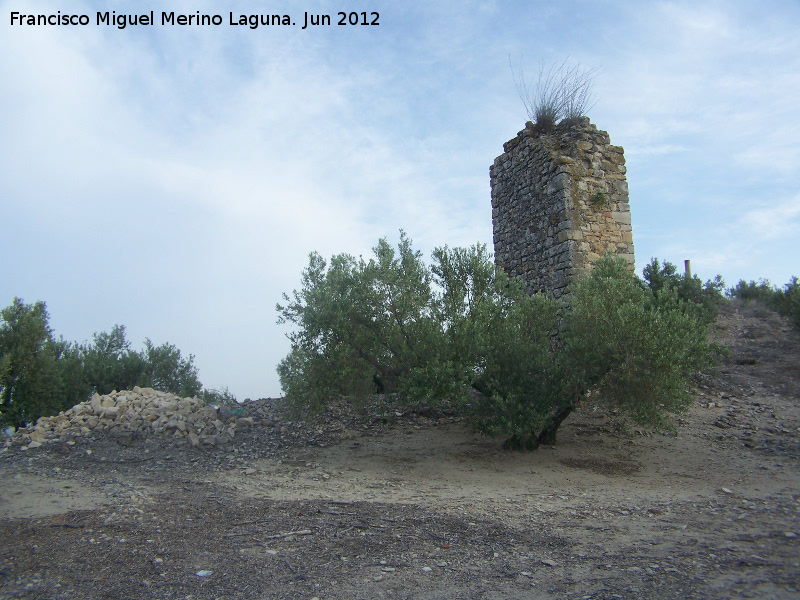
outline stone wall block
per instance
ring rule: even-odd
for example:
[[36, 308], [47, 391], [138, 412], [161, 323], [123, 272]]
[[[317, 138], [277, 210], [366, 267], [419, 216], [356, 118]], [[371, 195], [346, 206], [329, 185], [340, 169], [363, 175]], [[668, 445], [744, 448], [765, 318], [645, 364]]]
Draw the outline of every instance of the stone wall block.
[[631, 216], [630, 212], [616, 211], [618, 212], [612, 212], [612, 217], [614, 221], [620, 224], [624, 224], [631, 225]]
[[[536, 135], [530, 127], [504, 145], [505, 153], [496, 158], [490, 169], [492, 213], [496, 262], [512, 276], [523, 278], [529, 292], [549, 291], [558, 297], [569, 282], [585, 273], [604, 251], [610, 250], [625, 258], [633, 269], [632, 233], [623, 148], [611, 145], [608, 133], [597, 129], [586, 117], [573, 126], [559, 125], [552, 134]], [[592, 196], [599, 191], [607, 195], [607, 204], [599, 211]]]

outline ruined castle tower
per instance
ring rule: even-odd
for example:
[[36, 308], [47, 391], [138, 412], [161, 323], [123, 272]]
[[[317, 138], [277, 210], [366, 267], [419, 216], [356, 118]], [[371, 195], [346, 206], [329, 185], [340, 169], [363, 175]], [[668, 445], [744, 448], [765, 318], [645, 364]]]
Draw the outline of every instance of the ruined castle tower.
[[504, 144], [504, 152], [490, 168], [495, 260], [510, 276], [523, 278], [529, 293], [548, 291], [560, 298], [570, 281], [589, 271], [593, 263], [606, 251], [623, 257], [634, 269], [634, 250], [623, 147], [611, 145], [608, 133], [597, 129], [586, 117], [571, 124], [561, 123], [548, 133], [538, 133], [530, 122], [515, 138]]

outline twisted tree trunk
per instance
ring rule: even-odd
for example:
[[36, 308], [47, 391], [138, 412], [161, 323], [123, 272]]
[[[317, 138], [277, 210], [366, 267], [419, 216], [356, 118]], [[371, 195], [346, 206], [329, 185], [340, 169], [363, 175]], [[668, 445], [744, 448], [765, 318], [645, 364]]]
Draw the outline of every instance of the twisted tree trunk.
[[574, 409], [575, 403], [571, 403], [558, 411], [548, 421], [540, 433], [536, 441], [536, 447], [543, 444], [546, 445], [556, 445], [556, 434], [558, 429], [566, 418], [569, 416]]
[[537, 449], [541, 445], [555, 445], [557, 432], [562, 423], [572, 413], [578, 402], [574, 400], [558, 410], [548, 420], [538, 436], [534, 432], [528, 437], [514, 435], [504, 442], [503, 448], [507, 450], [526, 451], [532, 451]]

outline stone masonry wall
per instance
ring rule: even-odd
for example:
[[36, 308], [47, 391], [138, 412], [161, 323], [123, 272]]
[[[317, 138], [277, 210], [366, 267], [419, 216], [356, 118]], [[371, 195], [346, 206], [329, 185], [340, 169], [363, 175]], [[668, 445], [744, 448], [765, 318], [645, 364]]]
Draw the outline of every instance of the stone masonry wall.
[[589, 271], [593, 263], [606, 251], [625, 257], [630, 267], [634, 269], [634, 250], [623, 147], [611, 145], [608, 133], [597, 129], [586, 117], [575, 123], [558, 125], [550, 134], [537, 133], [530, 122], [515, 138], [504, 144], [504, 152], [490, 167], [495, 260], [510, 276], [524, 278], [528, 293], [549, 291], [559, 298], [571, 280]]

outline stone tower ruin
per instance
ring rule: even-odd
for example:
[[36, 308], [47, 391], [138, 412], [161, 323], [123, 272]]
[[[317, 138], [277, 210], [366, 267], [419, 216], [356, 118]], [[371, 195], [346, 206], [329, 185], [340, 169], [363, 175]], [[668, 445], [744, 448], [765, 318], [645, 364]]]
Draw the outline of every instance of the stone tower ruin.
[[504, 153], [496, 159], [490, 169], [495, 260], [510, 276], [522, 278], [529, 293], [547, 291], [560, 298], [569, 282], [589, 271], [594, 263], [605, 251], [620, 255], [634, 270], [634, 250], [623, 147], [611, 145], [608, 133], [599, 130], [585, 117], [570, 124], [561, 123], [548, 133], [538, 133], [531, 122], [515, 138], [504, 144]]

